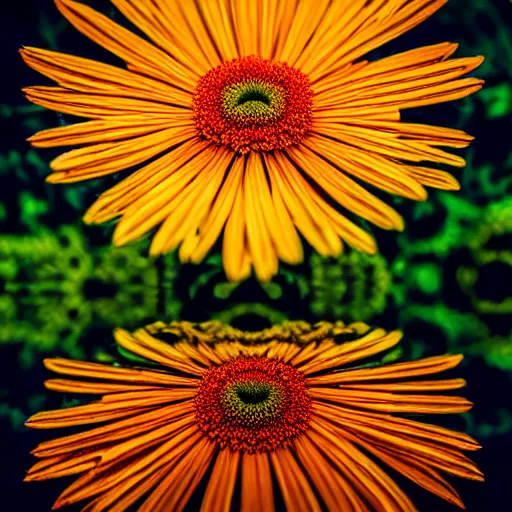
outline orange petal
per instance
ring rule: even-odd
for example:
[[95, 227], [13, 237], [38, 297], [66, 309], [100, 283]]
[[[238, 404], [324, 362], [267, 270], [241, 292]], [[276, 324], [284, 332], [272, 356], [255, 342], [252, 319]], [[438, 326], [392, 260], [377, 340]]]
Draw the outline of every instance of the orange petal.
[[269, 453], [271, 463], [283, 497], [287, 510], [299, 512], [319, 512], [322, 510], [308, 481], [302, 469], [296, 461], [289, 449], [283, 448]]
[[121, 58], [129, 65], [149, 76], [154, 77], [168, 84], [173, 88], [180, 87], [186, 91], [190, 89], [190, 83], [191, 75], [190, 71], [167, 54], [131, 32], [117, 24], [104, 15], [83, 4], [69, 0], [55, 0], [59, 10], [75, 28], [92, 40]]
[[201, 511], [206, 512], [230, 512], [231, 508], [231, 503], [238, 471], [240, 456], [240, 452], [233, 452], [228, 449], [223, 449], [217, 456], [209, 480], [201, 506]]
[[241, 512], [274, 512], [275, 506], [273, 491], [272, 473], [270, 467], [269, 455], [266, 453], [257, 453], [255, 454], [243, 454], [241, 461], [242, 474], [241, 507]]
[[113, 96], [133, 98], [190, 108], [192, 103], [192, 98], [190, 94], [157, 80], [123, 69], [96, 61], [52, 51], [29, 47], [24, 47], [20, 53], [26, 64], [43, 74], [54, 80], [62, 86], [80, 92], [109, 94]]

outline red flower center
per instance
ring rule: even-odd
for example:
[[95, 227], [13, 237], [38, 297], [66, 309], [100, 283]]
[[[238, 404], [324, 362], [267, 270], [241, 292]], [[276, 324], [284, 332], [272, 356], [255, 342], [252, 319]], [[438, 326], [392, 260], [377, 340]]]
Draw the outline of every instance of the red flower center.
[[194, 101], [194, 117], [196, 126], [201, 136], [216, 143], [230, 147], [235, 152], [244, 154], [250, 151], [270, 151], [284, 148], [300, 142], [311, 126], [312, 104], [312, 92], [308, 78], [304, 73], [280, 62], [274, 62], [251, 56], [235, 59], [211, 70], [199, 80]]
[[308, 428], [311, 414], [311, 400], [307, 393], [304, 376], [293, 367], [284, 363], [262, 357], [240, 357], [218, 367], [212, 367], [206, 371], [201, 381], [195, 401], [195, 408], [197, 425], [209, 438], [224, 448], [250, 453], [272, 451], [286, 444]]

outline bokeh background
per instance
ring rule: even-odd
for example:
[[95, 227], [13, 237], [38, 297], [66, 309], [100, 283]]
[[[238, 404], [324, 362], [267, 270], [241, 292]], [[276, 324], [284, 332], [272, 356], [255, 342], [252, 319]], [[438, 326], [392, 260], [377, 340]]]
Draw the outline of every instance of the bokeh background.
[[[22, 484], [23, 473], [32, 462], [29, 450], [57, 433], [25, 430], [23, 422], [38, 410], [73, 405], [76, 398], [45, 391], [42, 384], [46, 374], [41, 360], [48, 355], [112, 362], [117, 356], [111, 333], [114, 327], [135, 328], [156, 320], [221, 320], [251, 331], [287, 320], [363, 321], [390, 329], [402, 328], [406, 334], [398, 357], [413, 358], [457, 351], [466, 355], [459, 373], [468, 380], [467, 396], [477, 404], [471, 413], [441, 421], [475, 436], [484, 447], [475, 457], [488, 478], [485, 484], [455, 481], [470, 512], [509, 510], [511, 501], [512, 415], [510, 404], [512, 387], [512, 148], [510, 136], [512, 125], [512, 4], [507, 0], [451, 0], [445, 8], [417, 29], [369, 55], [374, 59], [422, 45], [446, 41], [461, 43], [456, 56], [485, 55], [487, 60], [474, 74], [486, 80], [486, 88], [474, 96], [456, 102], [404, 112], [405, 120], [462, 128], [477, 138], [462, 154], [467, 158], [467, 167], [454, 173], [463, 184], [460, 193], [431, 192], [427, 202], [414, 204], [384, 195], [404, 216], [408, 225], [404, 233], [389, 233], [364, 225], [376, 235], [381, 252], [373, 257], [350, 251], [336, 259], [324, 259], [308, 251], [303, 266], [283, 266], [274, 282], [262, 285], [253, 278], [239, 284], [226, 283], [218, 247], [201, 266], [179, 265], [172, 254], [157, 260], [148, 259], [146, 240], [117, 250], [109, 245], [113, 226], [88, 227], [81, 223], [81, 214], [116, 177], [73, 185], [55, 186], [44, 184], [49, 162], [58, 152], [31, 149], [25, 139], [35, 131], [68, 123], [74, 119], [28, 104], [19, 90], [23, 86], [49, 83], [24, 66], [16, 50], [22, 45], [39, 46], [116, 63], [116, 59], [87, 40], [62, 19], [51, 0], [19, 0], [1, 8], [2, 67], [0, 121], [3, 129], [0, 141], [0, 352], [1, 510], [46, 512], [67, 483], [63, 481]], [[447, 511], [453, 508], [404, 481], [420, 511]], [[87, 1], [120, 21], [121, 16], [105, 1]]]

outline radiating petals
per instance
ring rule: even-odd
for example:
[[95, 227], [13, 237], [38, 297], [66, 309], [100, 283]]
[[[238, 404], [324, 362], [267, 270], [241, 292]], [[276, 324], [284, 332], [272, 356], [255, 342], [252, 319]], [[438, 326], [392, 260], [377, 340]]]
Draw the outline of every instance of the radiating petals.
[[[172, 15], [175, 16], [175, 11], [181, 11], [185, 22], [185, 26], [189, 26], [199, 47], [210, 67], [213, 68], [221, 64], [221, 60], [219, 52], [211, 38], [207, 27], [204, 23], [199, 9], [195, 2], [183, 2], [180, 0], [175, 0], [171, 3]], [[177, 19], [180, 19], [180, 14], [177, 14]]]
[[126, 331], [119, 329], [114, 332], [118, 344], [122, 347], [140, 356], [154, 361], [171, 368], [195, 375], [200, 374], [203, 369], [195, 363], [184, 356], [175, 348], [163, 342], [156, 340], [148, 334], [139, 332], [132, 335]]
[[291, 25], [287, 34], [287, 38], [283, 46], [274, 56], [276, 60], [288, 62], [293, 67], [298, 57], [309, 42], [310, 39], [315, 32], [318, 25], [324, 16], [328, 7], [331, 2], [328, 0], [320, 0], [315, 3], [314, 10], [308, 2], [299, 2]]
[[[224, 232], [222, 252], [224, 268], [227, 276], [229, 280], [236, 281], [241, 280], [249, 276], [252, 263], [246, 243], [246, 222], [244, 208], [244, 190], [241, 186], [236, 192], [232, 209], [227, 220]], [[244, 164], [243, 159], [237, 159], [234, 164], [243, 168]]]
[[147, 500], [143, 504], [139, 510], [142, 512], [166, 512], [170, 510], [181, 510], [185, 505], [196, 488], [206, 471], [215, 451], [215, 445], [203, 439], [199, 439], [197, 442], [190, 445], [189, 450], [170, 472], [163, 479]]
[[231, 508], [231, 502], [237, 475], [240, 456], [239, 452], [232, 452], [226, 449], [219, 453], [214, 464], [213, 470], [202, 502], [201, 510], [205, 512], [230, 512]]
[[389, 451], [376, 446], [369, 443], [361, 442], [361, 446], [365, 448], [368, 452], [376, 456], [385, 463], [411, 480], [422, 487], [452, 504], [461, 508], [465, 508], [458, 494], [453, 487], [449, 483], [427, 464], [414, 459], [408, 456], [397, 453], [391, 455]]
[[186, 141], [171, 152], [164, 155], [147, 165], [136, 171], [100, 196], [85, 214], [84, 219], [86, 223], [97, 223], [104, 222], [122, 214], [136, 201], [169, 178], [170, 187], [177, 180], [171, 176], [182, 168], [184, 164], [198, 156], [206, 146], [193, 139]]
[[76, 149], [61, 155], [50, 163], [54, 173], [48, 176], [47, 181], [53, 183], [59, 183], [80, 181], [110, 174], [138, 165], [170, 148], [191, 138], [194, 134], [194, 129], [178, 127], [166, 129], [130, 140], [116, 143], [107, 143], [97, 144], [92, 147]]
[[350, 119], [344, 118], [343, 122], [347, 124], [352, 124], [358, 126], [364, 126], [379, 129], [381, 136], [388, 134], [394, 137], [404, 137], [410, 139], [418, 140], [434, 146], [448, 146], [458, 148], [467, 147], [474, 138], [461, 130], [436, 126], [402, 122], [375, 120], [369, 120], [353, 118]]
[[346, 382], [350, 382], [389, 379], [393, 379], [415, 377], [429, 375], [454, 368], [462, 361], [463, 355], [446, 355], [444, 356], [436, 356], [422, 359], [418, 361], [402, 362], [371, 369], [351, 370], [339, 375], [339, 383]]
[[257, 3], [250, 0], [230, 0], [230, 5], [235, 35], [238, 45], [240, 57], [258, 54], [259, 45], [258, 43], [259, 35], [258, 35], [260, 24], [258, 21], [259, 11]]
[[348, 390], [343, 389], [337, 390], [333, 390], [329, 388], [313, 388], [310, 392], [312, 396], [320, 400], [331, 401], [336, 403], [349, 405], [354, 407], [387, 413], [395, 413], [448, 414], [466, 412], [472, 408], [472, 403], [461, 397], [453, 397], [441, 395], [408, 395], [404, 396], [393, 393], [380, 392], [376, 391]]
[[[266, 59], [270, 59], [272, 56], [274, 48], [274, 42], [276, 38], [276, 31], [278, 34], [280, 30], [276, 30], [276, 26], [279, 27], [279, 13], [282, 5], [291, 3], [287, 0], [280, 2], [276, 2], [273, 0], [261, 0], [259, 12], [261, 18], [259, 38], [259, 55]], [[291, 8], [288, 5], [284, 8]]]
[[46, 179], [52, 183], [71, 183], [129, 170], [133, 173], [100, 197], [83, 218], [87, 223], [102, 223], [121, 216], [113, 237], [115, 246], [132, 242], [158, 227], [149, 254], [158, 255], [177, 250], [180, 262], [201, 262], [224, 232], [222, 250], [228, 280], [246, 279], [253, 269], [258, 280], [269, 281], [278, 271], [279, 261], [296, 265], [304, 260], [300, 234], [323, 256], [337, 256], [346, 244], [371, 255], [378, 250], [374, 238], [336, 208], [336, 204], [384, 229], [404, 229], [402, 217], [346, 174], [375, 187], [413, 200], [426, 200], [425, 186], [456, 191], [460, 183], [443, 170], [415, 165], [425, 162], [463, 167], [464, 159], [443, 150], [442, 146], [464, 148], [472, 138], [458, 130], [400, 122], [402, 109], [462, 98], [478, 90], [484, 82], [475, 78], [460, 78], [480, 66], [483, 57], [450, 58], [458, 44], [442, 42], [372, 61], [360, 57], [423, 22], [448, 0], [356, 0], [346, 3], [319, 0], [311, 10], [310, 2], [295, 0], [192, 0], [111, 0], [121, 13], [148, 38], [140, 37], [88, 6], [73, 0], [55, 0], [60, 11], [80, 32], [125, 61], [127, 69], [61, 53], [26, 47], [20, 51], [27, 64], [57, 82], [59, 87], [32, 87], [24, 89], [29, 101], [60, 112], [94, 119], [83, 124], [42, 131], [29, 139], [35, 147], [83, 146], [59, 156], [50, 164], [54, 172]]
[[417, 200], [425, 200], [428, 194], [423, 187], [403, 170], [403, 165], [376, 154], [362, 152], [346, 144], [332, 140], [326, 137], [310, 136], [307, 141], [307, 146], [347, 172], [377, 187], [392, 193]]
[[435, 63], [444, 61], [457, 50], [458, 45], [453, 43], [444, 42], [411, 50], [380, 59], [370, 63], [367, 61], [360, 61], [357, 63], [352, 63], [340, 68], [326, 76], [316, 82], [314, 87], [317, 94], [328, 92], [329, 86], [335, 85], [338, 87], [343, 87], [347, 86], [352, 88], [352, 81], [361, 81], [360, 83], [367, 83], [363, 79], [368, 78], [370, 82], [392, 77], [395, 72], [401, 72], [405, 70], [412, 70]]
[[190, 113], [183, 109], [174, 108], [174, 112], [169, 112], [171, 119], [164, 120], [160, 114], [144, 114], [117, 116], [109, 120], [98, 120], [55, 128], [41, 131], [27, 140], [37, 147], [46, 147], [63, 146], [77, 144], [99, 144], [103, 142], [111, 142], [140, 137], [153, 133], [177, 127], [182, 129], [193, 126]]
[[[133, 459], [133, 453], [130, 461], [126, 467], [126, 471], [112, 471], [119, 463], [126, 462], [126, 451], [121, 455], [117, 455], [116, 450], [113, 450], [113, 456], [109, 462], [105, 462], [102, 457], [101, 464], [93, 471], [84, 475], [64, 491], [55, 504], [57, 508], [75, 503], [109, 490], [128, 478], [131, 474], [138, 473], [139, 479], [165, 465], [169, 457], [175, 456], [184, 452], [188, 446], [193, 444], [199, 437], [192, 427], [179, 433], [148, 454]], [[136, 442], [142, 443], [144, 438], [138, 438]], [[143, 448], [148, 446], [142, 444]]]
[[180, 193], [190, 187], [199, 174], [208, 173], [209, 169], [213, 169], [223, 156], [222, 150], [217, 150], [213, 155], [203, 152], [193, 159], [189, 161], [169, 177], [154, 187], [139, 199], [132, 202], [126, 210], [114, 233], [114, 243], [119, 246], [140, 237], [158, 225], [170, 215], [176, 206], [175, 202], [179, 197]]
[[463, 478], [481, 480], [482, 473], [477, 469], [475, 464], [457, 450], [452, 450], [445, 448], [440, 448], [436, 445], [427, 441], [419, 442], [410, 439], [395, 433], [389, 434], [370, 427], [362, 427], [352, 422], [348, 421], [343, 427], [343, 433], [346, 438], [351, 438], [350, 433], [344, 430], [350, 430], [356, 434], [351, 439], [358, 444], [360, 440], [369, 440], [379, 445], [380, 443], [384, 444], [391, 450], [400, 453], [406, 453], [412, 458], [420, 461], [427, 462], [433, 467]]
[[[172, 22], [166, 15], [166, 11], [162, 6], [158, 6], [158, 2], [145, 2], [130, 0], [112, 0], [113, 4], [133, 23], [141, 30], [158, 46], [180, 64], [173, 62], [173, 64], [180, 73], [187, 77], [188, 80], [196, 80], [208, 69], [194, 58], [194, 53], [190, 51], [191, 49], [186, 47], [177, 35], [174, 26], [176, 15], [176, 9], [174, 9], [174, 16]], [[186, 25], [181, 29], [186, 31], [190, 37], [194, 37]]]
[[434, 104], [461, 99], [474, 93], [482, 88], [483, 81], [475, 78], [466, 78], [447, 82], [441, 82], [432, 78], [432, 84], [419, 82], [416, 84], [409, 84], [406, 82], [397, 87], [391, 86], [386, 90], [380, 87], [376, 88], [374, 92], [370, 91], [366, 97], [352, 100], [338, 103], [336, 99], [334, 102], [327, 101], [324, 103], [318, 102], [319, 107], [343, 105], [348, 108], [366, 108], [376, 106], [387, 106], [402, 109], [410, 108]]
[[31, 67], [55, 81], [60, 85], [75, 91], [92, 94], [99, 93], [108, 94], [123, 97], [132, 97], [191, 108], [191, 99], [190, 94], [148, 77], [144, 77], [136, 73], [92, 60], [52, 51], [28, 47], [24, 47], [20, 52], [25, 62]]
[[52, 456], [43, 459], [32, 466], [25, 476], [24, 481], [29, 482], [64, 477], [82, 473], [96, 467], [98, 460], [100, 456], [101, 450], [96, 450], [80, 455], [75, 454], [69, 455]]
[[315, 496], [314, 492], [306, 478], [304, 473], [294, 458], [287, 449], [270, 452], [270, 458], [287, 510], [301, 512], [320, 512], [321, 508]]
[[141, 391], [151, 391], [159, 388], [148, 386], [134, 386], [132, 385], [126, 386], [114, 384], [104, 384], [89, 382], [80, 382], [78, 383], [72, 380], [58, 379], [52, 379], [45, 382], [45, 387], [49, 390], [75, 393], [94, 394], [100, 394], [112, 392]]
[[[463, 451], [479, 449], [479, 444], [466, 434], [411, 419], [397, 417], [390, 413], [446, 413], [467, 410], [472, 404], [459, 397], [431, 393], [461, 388], [463, 379], [417, 380], [452, 368], [460, 362], [460, 356], [433, 357], [413, 362], [344, 370], [345, 366], [393, 347], [402, 335], [358, 323], [348, 325], [323, 323], [311, 326], [303, 322], [291, 322], [262, 331], [244, 332], [212, 321], [202, 324], [157, 322], [132, 333], [116, 330], [116, 340], [123, 349], [159, 365], [141, 369], [54, 359], [46, 360], [47, 368], [75, 379], [51, 379], [46, 385], [59, 391], [102, 393], [101, 401], [34, 415], [26, 425], [37, 428], [100, 425], [40, 444], [32, 453], [40, 459], [28, 472], [25, 479], [30, 482], [83, 473], [57, 499], [54, 509], [88, 500], [82, 509], [88, 512], [120, 512], [137, 503], [140, 511], [182, 510], [202, 500], [201, 511], [227, 511], [238, 506], [242, 512], [270, 512], [285, 507], [287, 511], [346, 510], [356, 512], [415, 512], [415, 506], [375, 459], [401, 473], [429, 491], [458, 506], [463, 506], [460, 498], [441, 473], [479, 481], [484, 476]], [[356, 339], [341, 343], [332, 338], [333, 331]], [[340, 386], [338, 376], [348, 376]]]
[[[398, 87], [411, 88], [418, 82], [425, 85], [431, 83], [448, 81], [459, 77], [472, 71], [482, 63], [482, 57], [474, 57], [445, 60], [456, 50], [457, 45], [452, 43], [442, 43], [435, 45], [423, 47], [397, 54], [372, 62], [365, 62], [353, 65], [347, 70], [336, 72], [336, 81], [333, 77], [321, 80], [315, 85], [314, 90], [320, 102], [332, 100], [341, 103], [367, 95], [371, 95], [374, 91], [388, 88], [392, 90]], [[328, 88], [326, 84], [331, 84], [335, 88]]]
[[69, 22], [85, 35], [103, 47], [120, 57], [130, 66], [148, 76], [154, 77], [170, 84], [173, 88], [179, 85], [184, 91], [188, 90], [190, 79], [190, 75], [183, 66], [163, 52], [128, 30], [113, 22], [107, 17], [85, 5], [71, 0], [56, 0], [56, 5]]
[[435, 442], [439, 445], [444, 445], [470, 451], [479, 449], [480, 445], [473, 439], [465, 433], [452, 430], [434, 425], [431, 425], [410, 419], [397, 417], [387, 414], [383, 414], [364, 411], [355, 411], [352, 409], [328, 403], [320, 403], [316, 405], [319, 415], [334, 422], [343, 423], [343, 418], [347, 418], [378, 430], [393, 432], [397, 432], [421, 440], [430, 440]]
[[327, 465], [323, 463], [324, 456], [306, 435], [296, 440], [296, 448], [298, 456], [303, 466], [308, 468], [308, 474], [313, 482], [315, 488], [330, 511], [338, 509], [342, 510], [362, 512], [365, 510], [365, 505], [353, 491], [350, 484], [346, 480], [340, 472], [335, 470], [331, 465]]
[[[426, 89], [430, 86], [453, 80], [471, 72], [481, 65], [484, 59], [482, 56], [453, 59], [404, 69], [387, 69], [382, 61], [375, 66], [369, 65], [369, 75], [365, 77], [363, 87], [356, 79], [343, 87], [343, 91], [338, 94], [336, 100], [343, 103], [347, 100], [351, 100], [355, 91], [357, 91], [358, 99], [373, 97], [378, 87], [378, 95], [394, 94], [401, 91], [408, 91], [415, 88], [421, 88]], [[373, 70], [376, 76], [371, 76]]]
[[[343, 439], [336, 430], [322, 420], [318, 420], [312, 423], [312, 428], [315, 433], [311, 436], [314, 442], [339, 470], [347, 475], [357, 492], [365, 498], [371, 506], [371, 510], [379, 512], [415, 512], [415, 508], [409, 499], [387, 475], [362, 452], [349, 442]], [[333, 451], [335, 446], [339, 449]]]
[[325, 214], [315, 201], [316, 192], [300, 175], [297, 170], [289, 160], [280, 154], [275, 154], [275, 160], [270, 160], [269, 174], [283, 197], [292, 217], [298, 228], [306, 239], [324, 256], [331, 256], [339, 254], [342, 249], [342, 243], [331, 220]]
[[365, 4], [365, 0], [354, 0], [349, 5], [342, 2], [331, 2], [327, 10], [326, 15], [322, 17], [308, 44], [300, 50], [302, 50], [295, 64], [309, 74], [332, 50], [343, 42], [343, 38], [350, 34], [350, 22], [361, 10]]
[[343, 437], [351, 440], [358, 444], [366, 440], [373, 444], [385, 445], [387, 449], [407, 454], [446, 472], [467, 478], [479, 479], [481, 475], [475, 464], [459, 452], [460, 444], [454, 449], [443, 445], [444, 436], [439, 436], [441, 443], [435, 438], [416, 438], [410, 435], [411, 431], [407, 430], [403, 431], [396, 429], [385, 421], [379, 422], [376, 416], [373, 423], [367, 418], [354, 412], [338, 407], [319, 404], [318, 408], [320, 416], [328, 420], [343, 430]]
[[47, 87], [42, 86], [24, 88], [23, 91], [29, 101], [49, 109], [68, 114], [96, 119], [109, 119], [126, 115], [130, 116], [159, 115], [161, 120], [169, 121], [170, 116], [180, 117], [190, 115], [190, 108], [181, 107], [182, 112], [178, 112], [175, 106], [158, 101], [142, 99], [146, 94], [142, 91], [127, 91], [125, 96], [99, 92], [92, 94], [67, 89], [59, 87]]
[[383, 351], [391, 348], [397, 344], [402, 337], [401, 331], [393, 331], [388, 333], [382, 329], [375, 329], [355, 341], [347, 342], [340, 346], [335, 344], [326, 350], [325, 347], [318, 346], [313, 358], [312, 356], [307, 362], [300, 364], [301, 371], [308, 375], [313, 373], [322, 371], [369, 357]]
[[[207, 216], [199, 228], [198, 239], [196, 243], [192, 249], [189, 257], [191, 262], [198, 263], [202, 261], [220, 235], [232, 210], [237, 195], [237, 191], [241, 188], [243, 175], [243, 160], [240, 158], [235, 158], [232, 166], [228, 173], [217, 198]], [[183, 257], [183, 261], [187, 261], [188, 257]]]
[[272, 197], [269, 185], [265, 173], [265, 169], [263, 165], [264, 160], [258, 158], [252, 167], [252, 174], [245, 176], [250, 189], [249, 178], [253, 179], [252, 186], [256, 192], [254, 196], [254, 201], [258, 204], [261, 215], [264, 220], [275, 248], [280, 259], [287, 263], [296, 264], [301, 262], [303, 257], [302, 245], [297, 232], [278, 194], [276, 194]]
[[377, 0], [366, 6], [366, 2], [361, 1], [352, 3], [355, 11], [350, 11], [350, 20], [342, 16], [339, 21], [338, 30], [343, 29], [343, 37], [339, 38], [335, 47], [330, 47], [326, 49], [323, 60], [315, 58], [314, 66], [308, 73], [314, 80], [336, 69], [342, 68], [346, 63], [354, 61], [365, 54], [406, 32], [426, 19], [445, 4], [449, 0], [398, 0], [392, 3], [385, 0]]
[[432, 169], [424, 167], [414, 166], [408, 166], [403, 170], [423, 185], [444, 190], [458, 190], [461, 188], [458, 180], [448, 173], [437, 169]]
[[[184, 3], [180, 0], [152, 0], [154, 7], [146, 7], [154, 12], [153, 17], [159, 18], [161, 26], [167, 39], [172, 41], [180, 50], [180, 59], [184, 61], [186, 65], [193, 63], [204, 73], [208, 71], [212, 66], [212, 62], [217, 62], [217, 57], [215, 53], [215, 49], [201, 23], [192, 24]], [[141, 4], [135, 0], [130, 1], [131, 4], [137, 7]], [[187, 1], [187, 5], [192, 4]]]
[[100, 379], [108, 381], [117, 381], [125, 383], [145, 385], [168, 386], [188, 386], [191, 382], [189, 378], [173, 376], [168, 374], [145, 370], [110, 366], [106, 366], [98, 363], [91, 363], [58, 358], [53, 359], [45, 359], [44, 362], [46, 368], [56, 373], [62, 374], [75, 377], [84, 377], [94, 379]]
[[[185, 189], [165, 206], [170, 209], [175, 206], [173, 210], [169, 213], [154, 237], [150, 249], [150, 255], [156, 255], [166, 253], [175, 249], [189, 233], [196, 233], [200, 224], [207, 215], [213, 200], [216, 196], [224, 177], [222, 168], [227, 169], [233, 157], [230, 151], [225, 150], [220, 152], [219, 156], [213, 160], [212, 164], [205, 167], [192, 183], [188, 185]], [[180, 256], [185, 262], [187, 258], [182, 257], [180, 251]]]
[[29, 423], [30, 427], [44, 429], [66, 427], [75, 425], [108, 421], [147, 411], [150, 407], [187, 399], [195, 396], [192, 390], [161, 390], [157, 392], [134, 392], [118, 400], [113, 400], [109, 394], [99, 402], [68, 409], [58, 410], [39, 413], [32, 418]]
[[403, 221], [396, 211], [368, 192], [355, 182], [311, 151], [305, 147], [300, 150], [292, 149], [287, 152], [298, 166], [318, 184], [342, 206], [368, 220], [385, 229], [403, 229]]
[[[92, 429], [85, 433], [74, 434], [42, 443], [32, 453], [39, 457], [48, 457], [61, 456], [65, 454], [82, 451], [87, 448], [104, 448], [106, 444], [130, 438], [147, 433], [150, 429], [152, 430], [186, 415], [190, 415], [192, 408], [190, 404], [174, 404], [146, 412], [141, 413], [136, 416]], [[35, 424], [31, 419], [30, 427], [34, 428]]]
[[136, 473], [111, 488], [109, 492], [98, 496], [82, 508], [82, 512], [101, 512], [105, 511], [114, 512], [125, 512], [132, 505], [143, 496], [149, 492], [158, 484], [168, 471], [168, 467], [164, 467], [153, 471], [151, 467], [141, 472]]
[[378, 131], [361, 127], [353, 128], [340, 123], [333, 126], [332, 123], [323, 123], [319, 122], [314, 124], [314, 132], [331, 138], [358, 148], [362, 151], [379, 154], [391, 159], [398, 159], [414, 162], [431, 161], [461, 167], [465, 165], [464, 159], [441, 150], [437, 148], [433, 148], [422, 142], [411, 140], [399, 139], [383, 136]]
[[215, 46], [219, 52], [223, 60], [231, 60], [239, 56], [237, 46], [237, 41], [232, 27], [230, 14], [229, 0], [220, 0], [217, 3], [206, 0], [200, 0], [198, 3], [205, 25], [211, 36], [214, 42]]
[[250, 154], [246, 162], [244, 186], [246, 234], [248, 247], [254, 267], [256, 275], [263, 281], [270, 280], [273, 275], [277, 273], [278, 266], [278, 262], [275, 244], [272, 239], [270, 227], [265, 218], [264, 206], [260, 201], [261, 193], [258, 184], [258, 175], [262, 172], [261, 165], [261, 161], [257, 155]]
[[241, 512], [254, 512], [258, 511], [265, 512], [274, 512], [275, 508], [274, 502], [272, 476], [268, 454], [264, 453], [257, 454], [243, 455], [241, 463], [242, 471]]

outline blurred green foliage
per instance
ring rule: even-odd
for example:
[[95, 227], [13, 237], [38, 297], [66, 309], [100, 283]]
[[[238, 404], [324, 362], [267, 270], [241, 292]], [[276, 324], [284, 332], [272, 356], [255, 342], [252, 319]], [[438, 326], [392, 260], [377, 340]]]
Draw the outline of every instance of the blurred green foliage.
[[[175, 273], [175, 261], [173, 255], [168, 256], [160, 262], [165, 266], [165, 276], [161, 275], [160, 268], [153, 260], [148, 259], [139, 246], [115, 248], [110, 245], [90, 247], [80, 225], [61, 225], [55, 231], [41, 225], [33, 234], [14, 235], [0, 234], [0, 278], [3, 283], [3, 290], [0, 296], [0, 343], [16, 342], [23, 343], [21, 358], [24, 364], [34, 364], [34, 351], [49, 352], [58, 347], [68, 355], [74, 357], [85, 357], [86, 353], [79, 342], [92, 325], [95, 329], [105, 328], [110, 331], [118, 325], [136, 326], [157, 317], [160, 290], [163, 285], [168, 291], [165, 298], [169, 308], [175, 307], [172, 292], [172, 286]], [[33, 211], [34, 205], [31, 199], [22, 205], [22, 219], [27, 209]]]
[[381, 254], [369, 255], [354, 251], [342, 254], [337, 258], [324, 258], [317, 254], [313, 254], [310, 259], [311, 274], [310, 287], [310, 309], [317, 319], [336, 318], [342, 318], [348, 321], [366, 321], [383, 312], [386, 306], [387, 298], [391, 291], [392, 276], [385, 259]]

